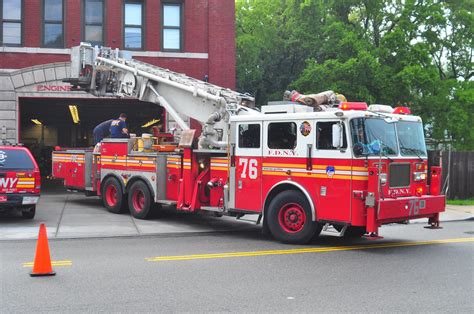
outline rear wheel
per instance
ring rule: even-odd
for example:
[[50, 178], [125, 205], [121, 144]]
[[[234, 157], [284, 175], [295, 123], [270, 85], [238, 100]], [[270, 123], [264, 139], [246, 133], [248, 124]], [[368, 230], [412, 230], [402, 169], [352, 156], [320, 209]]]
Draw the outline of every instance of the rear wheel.
[[148, 218], [151, 212], [152, 202], [151, 192], [146, 184], [142, 181], [135, 181], [132, 185], [129, 191], [128, 196], [128, 202], [130, 210], [132, 216], [138, 219], [144, 219]]
[[22, 209], [22, 217], [26, 219], [33, 219], [35, 215], [36, 209], [36, 205], [30, 207]]
[[321, 232], [321, 226], [312, 220], [312, 214], [309, 203], [305, 196], [299, 192], [291, 190], [282, 192], [275, 197], [269, 205], [267, 221], [269, 229], [273, 236], [278, 240], [285, 243], [298, 244], [308, 243], [313, 237]]
[[103, 182], [102, 187], [102, 199], [104, 206], [109, 212], [116, 213], [121, 213], [124, 211], [126, 203], [124, 200], [124, 197], [122, 187], [116, 178], [110, 177]]

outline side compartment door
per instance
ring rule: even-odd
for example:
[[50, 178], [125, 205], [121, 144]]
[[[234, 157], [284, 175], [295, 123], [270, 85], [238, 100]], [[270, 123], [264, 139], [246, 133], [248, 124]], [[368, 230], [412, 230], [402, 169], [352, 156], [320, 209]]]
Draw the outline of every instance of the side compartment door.
[[262, 198], [261, 194], [262, 182], [261, 178], [262, 172], [262, 122], [236, 122], [234, 131], [236, 135], [235, 150], [235, 208], [240, 209], [261, 212], [262, 204], [261, 206]]

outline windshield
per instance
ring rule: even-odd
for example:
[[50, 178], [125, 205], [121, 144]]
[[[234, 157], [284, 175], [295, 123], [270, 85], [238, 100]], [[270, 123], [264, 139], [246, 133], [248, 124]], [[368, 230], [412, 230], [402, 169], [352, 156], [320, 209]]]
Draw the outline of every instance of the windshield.
[[1, 149], [0, 147], [0, 170], [11, 170], [15, 169], [30, 170], [34, 169], [34, 165], [30, 157], [25, 150], [17, 150]]
[[355, 156], [374, 155], [382, 154], [385, 155], [398, 155], [398, 148], [396, 136], [395, 123], [387, 123], [385, 120], [377, 118], [358, 118], [351, 120], [351, 130], [353, 145], [353, 149]]
[[400, 121], [396, 123], [396, 126], [399, 139], [400, 151], [402, 156], [421, 156], [426, 157], [427, 155], [424, 136], [422, 124], [418, 122]]

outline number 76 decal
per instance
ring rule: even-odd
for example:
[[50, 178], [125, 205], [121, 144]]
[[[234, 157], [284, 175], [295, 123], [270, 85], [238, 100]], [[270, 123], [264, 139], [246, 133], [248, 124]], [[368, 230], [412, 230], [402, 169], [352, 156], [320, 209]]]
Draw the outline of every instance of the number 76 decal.
[[258, 168], [257, 170], [258, 162], [256, 159], [250, 159], [241, 158], [239, 161], [239, 166], [243, 167], [241, 174], [241, 178], [247, 178], [247, 172], [250, 179], [257, 179], [258, 173]]

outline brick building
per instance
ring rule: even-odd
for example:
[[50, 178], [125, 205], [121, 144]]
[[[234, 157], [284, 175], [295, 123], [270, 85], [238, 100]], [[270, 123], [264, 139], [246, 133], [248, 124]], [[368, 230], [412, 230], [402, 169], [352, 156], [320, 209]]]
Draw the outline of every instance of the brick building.
[[[114, 117], [121, 112], [128, 113], [131, 130], [139, 133], [141, 125], [154, 118], [160, 118], [161, 109], [154, 104], [127, 100], [99, 99], [80, 91], [71, 91], [69, 85], [61, 80], [68, 76], [70, 47], [86, 42], [131, 51], [134, 58], [201, 79], [207, 76], [211, 83], [235, 89], [235, 0], [0, 0], [0, 136], [13, 141], [19, 141], [31, 146], [50, 147], [55, 145], [70, 146], [90, 146], [91, 129], [99, 122]], [[77, 106], [80, 118], [80, 123], [73, 123], [69, 106]]]

